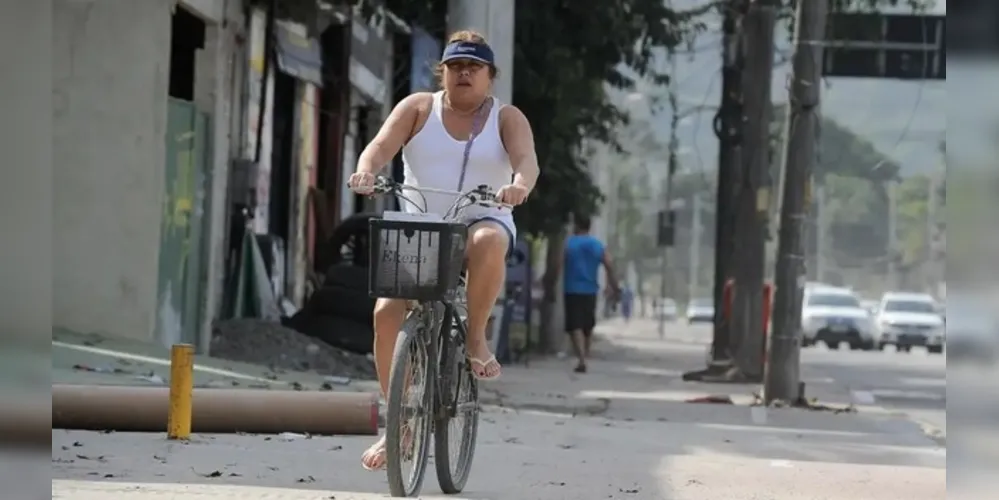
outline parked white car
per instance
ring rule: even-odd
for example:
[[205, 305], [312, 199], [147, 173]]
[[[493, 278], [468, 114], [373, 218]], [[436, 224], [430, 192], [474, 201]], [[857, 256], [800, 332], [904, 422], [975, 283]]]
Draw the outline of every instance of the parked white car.
[[809, 346], [822, 342], [832, 349], [837, 349], [845, 343], [855, 350], [871, 350], [875, 348], [877, 331], [868, 310], [862, 306], [861, 302], [855, 293], [848, 289], [836, 287], [812, 287], [805, 290], [802, 309], [802, 346]]
[[689, 324], [698, 323], [708, 323], [713, 322], [715, 311], [714, 305], [712, 299], [693, 299], [688, 304], [685, 312], [686, 318]]
[[945, 330], [944, 319], [939, 311], [939, 307], [931, 295], [920, 293], [889, 292], [883, 295], [876, 320], [879, 331], [879, 348], [893, 344], [899, 352], [909, 352], [913, 346], [926, 347], [930, 353], [938, 354], [943, 352], [945, 341]]

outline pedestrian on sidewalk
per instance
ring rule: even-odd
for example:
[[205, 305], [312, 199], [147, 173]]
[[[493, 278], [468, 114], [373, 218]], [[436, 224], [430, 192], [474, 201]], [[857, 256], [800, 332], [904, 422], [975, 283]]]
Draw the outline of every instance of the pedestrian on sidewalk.
[[585, 373], [590, 352], [593, 331], [596, 323], [597, 298], [600, 291], [598, 276], [601, 263], [606, 270], [610, 295], [609, 299], [615, 298], [620, 292], [611, 261], [611, 256], [601, 241], [590, 234], [591, 223], [588, 217], [576, 216], [574, 222], [574, 234], [566, 239], [563, 255], [563, 264], [565, 319], [565, 331], [569, 334], [578, 362], [574, 372]]
[[620, 301], [621, 313], [625, 322], [629, 322], [633, 311], [633, 294], [629, 286], [626, 284], [621, 287]]

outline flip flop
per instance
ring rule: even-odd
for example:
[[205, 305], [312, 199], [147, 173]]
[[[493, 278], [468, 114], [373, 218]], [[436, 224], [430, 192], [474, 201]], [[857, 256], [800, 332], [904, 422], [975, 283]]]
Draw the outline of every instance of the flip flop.
[[[387, 452], [387, 443], [383, 440], [376, 443], [367, 449], [362, 455], [361, 460], [361, 464], [364, 469], [373, 472], [382, 471], [387, 468], [387, 459], [385, 455]], [[405, 425], [403, 431], [404, 439], [407, 443], [406, 458], [411, 459], [412, 457], [414, 441], [412, 434], [408, 425]], [[382, 462], [380, 467], [369, 467], [365, 462], [365, 458], [372, 454], [378, 454], [382, 455]], [[376, 449], [380, 443], [380, 448]]]
[[[387, 465], [387, 461], [384, 455], [387, 453], [386, 448], [386, 443], [383, 441], [378, 441], [362, 454], [361, 461], [361, 465], [365, 470], [374, 472], [384, 470]], [[381, 455], [381, 465], [378, 467], [372, 467], [368, 466], [365, 459], [372, 455]]]
[[[483, 370], [491, 363], [495, 363], [501, 368], [494, 354], [488, 359], [484, 361], [473, 357], [468, 357], [468, 360], [475, 365], [480, 366]], [[477, 380], [484, 381], [497, 380], [501, 375], [501, 370], [493, 376], [489, 376], [479, 375], [474, 368], [471, 373]]]

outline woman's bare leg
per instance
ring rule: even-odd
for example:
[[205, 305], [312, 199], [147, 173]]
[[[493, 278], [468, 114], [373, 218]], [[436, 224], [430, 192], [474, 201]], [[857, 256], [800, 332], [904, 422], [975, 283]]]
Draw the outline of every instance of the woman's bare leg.
[[[470, 357], [481, 362], [487, 362], [493, 355], [489, 348], [486, 338], [486, 329], [488, 321], [505, 281], [506, 257], [510, 242], [507, 229], [497, 222], [486, 220], [470, 225], [467, 250], [468, 262], [468, 280], [467, 285], [468, 307], [468, 333], [467, 346]], [[478, 377], [492, 378], [499, 375], [501, 368], [498, 362], [490, 361], [484, 365], [473, 362], [473, 369]]]

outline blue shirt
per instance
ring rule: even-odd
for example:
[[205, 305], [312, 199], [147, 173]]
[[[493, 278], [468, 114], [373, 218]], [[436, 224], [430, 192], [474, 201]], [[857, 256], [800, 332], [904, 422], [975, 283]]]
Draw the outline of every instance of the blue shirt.
[[587, 294], [594, 295], [599, 292], [598, 272], [604, 256], [604, 245], [595, 237], [588, 235], [573, 235], [566, 239], [564, 254], [564, 293], [571, 294]]

